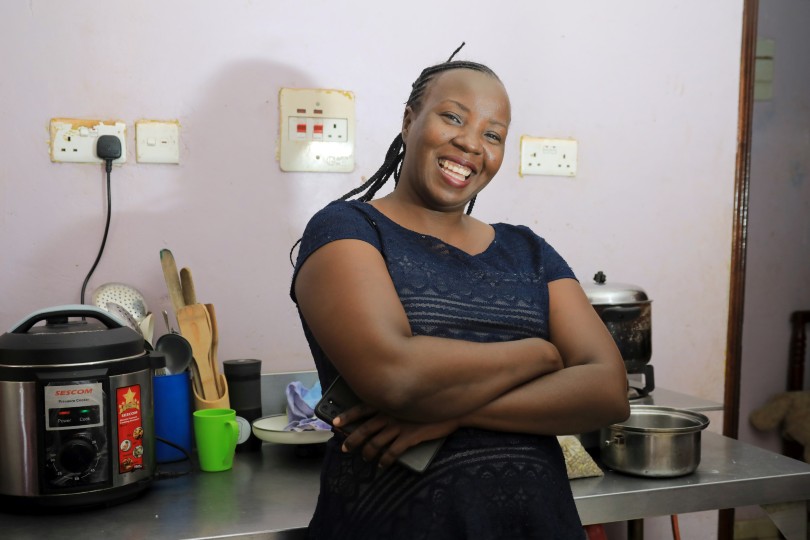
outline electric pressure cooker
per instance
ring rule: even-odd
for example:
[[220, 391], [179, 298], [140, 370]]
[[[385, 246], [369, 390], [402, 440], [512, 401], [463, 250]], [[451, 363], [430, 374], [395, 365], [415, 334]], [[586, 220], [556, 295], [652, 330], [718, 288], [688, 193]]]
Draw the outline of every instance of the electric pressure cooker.
[[155, 467], [152, 377], [164, 356], [148, 351], [142, 336], [105, 311], [86, 305], [66, 305], [33, 312], [0, 338], [0, 442], [0, 503], [5, 508], [38, 509], [108, 505], [131, 499], [152, 484]]

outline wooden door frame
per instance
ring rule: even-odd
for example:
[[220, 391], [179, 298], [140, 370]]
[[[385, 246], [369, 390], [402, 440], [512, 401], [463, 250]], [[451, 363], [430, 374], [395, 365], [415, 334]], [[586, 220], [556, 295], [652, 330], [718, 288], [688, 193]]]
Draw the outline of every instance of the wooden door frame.
[[[730, 282], [724, 391], [723, 435], [737, 439], [739, 423], [743, 321], [745, 293], [747, 240], [753, 111], [754, 76], [759, 0], [744, 0], [739, 92], [737, 145], [735, 176]], [[719, 511], [718, 540], [731, 540], [733, 536], [734, 509]]]

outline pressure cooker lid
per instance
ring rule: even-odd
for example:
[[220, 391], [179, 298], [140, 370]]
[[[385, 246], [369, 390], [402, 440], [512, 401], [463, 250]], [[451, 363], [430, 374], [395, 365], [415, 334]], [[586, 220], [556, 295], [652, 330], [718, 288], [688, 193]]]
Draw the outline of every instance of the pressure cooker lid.
[[82, 364], [145, 355], [144, 340], [136, 331], [123, 325], [120, 321], [105, 311], [92, 306], [82, 305], [66, 305], [37, 311], [29, 315], [0, 337], [0, 365], [11, 366], [39, 366], [61, 364]]
[[584, 284], [583, 288], [589, 301], [593, 305], [608, 305], [629, 304], [648, 303], [650, 301], [645, 291], [640, 287], [634, 285], [619, 283], [608, 283], [605, 275], [602, 271], [598, 271], [594, 276], [592, 284]]

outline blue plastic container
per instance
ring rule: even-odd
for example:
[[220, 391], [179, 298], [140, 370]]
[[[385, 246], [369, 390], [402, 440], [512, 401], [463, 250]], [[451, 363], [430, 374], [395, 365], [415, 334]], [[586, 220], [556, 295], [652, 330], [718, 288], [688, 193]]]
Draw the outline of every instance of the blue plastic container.
[[185, 372], [178, 374], [153, 377], [155, 430], [156, 440], [156, 463], [164, 463], [182, 460], [188, 458], [183, 452], [161, 441], [163, 439], [182, 447], [190, 454], [192, 447], [192, 406], [190, 373]]

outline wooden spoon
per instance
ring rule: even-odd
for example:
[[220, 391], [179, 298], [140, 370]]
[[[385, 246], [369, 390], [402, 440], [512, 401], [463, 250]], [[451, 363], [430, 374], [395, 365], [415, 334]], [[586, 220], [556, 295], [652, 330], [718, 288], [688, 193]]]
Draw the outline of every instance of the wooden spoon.
[[194, 304], [181, 308], [177, 313], [177, 319], [181, 334], [188, 340], [192, 347], [194, 362], [199, 372], [203, 395], [206, 400], [212, 400], [219, 397], [214, 374], [211, 368], [209, 357], [212, 334], [210, 320], [205, 306], [201, 304]]
[[189, 365], [189, 369], [191, 376], [192, 386], [195, 394], [202, 396], [203, 392], [200, 381], [200, 376], [196, 364], [193, 360], [193, 354], [192, 356], [192, 360]]
[[164, 275], [164, 279], [166, 283], [170, 298], [176, 314], [185, 306], [181, 283], [179, 277], [175, 260], [171, 251], [167, 249], [160, 250], [161, 263]]
[[180, 279], [183, 297], [185, 305], [197, 304], [197, 298], [196, 291], [190, 269], [184, 266], [180, 271]]
[[209, 359], [214, 374], [218, 392], [220, 397], [224, 395], [225, 391], [218, 376], [219, 372], [218, 357], [217, 353], [218, 349], [218, 328], [214, 306], [213, 304], [209, 303], [204, 305], [208, 312], [211, 325], [211, 335], [212, 335]]
[[[212, 339], [207, 361], [210, 363], [217, 390], [218, 397], [222, 396], [224, 391], [219, 382], [217, 363], [217, 350], [218, 340], [216, 320], [212, 304], [204, 304], [209, 315]], [[191, 271], [188, 267], [182, 267], [179, 273], [184, 301], [186, 305], [198, 304], [196, 289]], [[211, 399], [207, 395], [207, 399]]]

